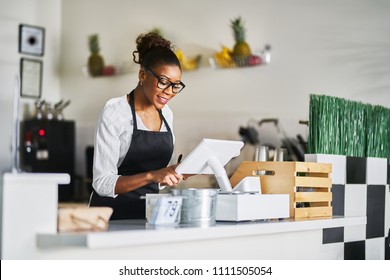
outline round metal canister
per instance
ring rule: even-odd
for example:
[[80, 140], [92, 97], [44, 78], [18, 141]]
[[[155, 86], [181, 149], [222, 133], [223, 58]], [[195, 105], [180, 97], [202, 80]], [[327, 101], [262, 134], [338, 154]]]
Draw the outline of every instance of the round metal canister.
[[175, 196], [179, 196], [183, 197], [180, 220], [180, 224], [197, 225], [215, 225], [216, 202], [218, 190], [216, 189], [202, 189], [191, 188], [187, 189], [172, 189], [171, 194]]
[[268, 161], [269, 159], [269, 147], [267, 146], [262, 146], [260, 145], [256, 147], [255, 157], [255, 161]]
[[276, 148], [275, 151], [274, 157], [274, 161], [284, 161], [287, 155], [287, 149], [283, 148]]

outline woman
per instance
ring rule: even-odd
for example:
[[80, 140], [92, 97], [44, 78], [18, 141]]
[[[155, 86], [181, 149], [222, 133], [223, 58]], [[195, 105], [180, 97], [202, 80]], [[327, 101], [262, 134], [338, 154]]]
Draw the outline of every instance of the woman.
[[111, 219], [145, 219], [145, 200], [140, 197], [148, 193], [159, 193], [159, 187], [164, 185], [175, 186], [182, 182], [183, 176], [175, 172], [176, 164], [167, 167], [172, 157], [174, 145], [174, 137], [172, 129], [173, 115], [167, 103], [186, 86], [181, 81], [182, 69], [169, 41], [154, 33], [140, 34], [136, 41], [136, 49], [133, 53], [133, 61], [141, 66], [138, 75], [139, 81], [135, 89], [125, 96], [109, 99], [102, 111], [97, 125], [94, 152], [93, 175], [93, 186], [94, 190], [91, 195], [90, 206], [108, 206], [113, 208]]

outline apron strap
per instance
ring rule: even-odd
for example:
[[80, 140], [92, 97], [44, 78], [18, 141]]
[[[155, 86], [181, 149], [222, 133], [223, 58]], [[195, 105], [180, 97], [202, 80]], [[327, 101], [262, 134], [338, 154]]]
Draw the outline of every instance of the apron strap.
[[[138, 130], [137, 123], [135, 108], [134, 101], [134, 90], [133, 90], [127, 95], [129, 96], [130, 104], [131, 109], [133, 118], [133, 131], [134, 131]], [[160, 116], [166, 127], [168, 132], [171, 132], [171, 129], [162, 113], [162, 110], [158, 110]]]

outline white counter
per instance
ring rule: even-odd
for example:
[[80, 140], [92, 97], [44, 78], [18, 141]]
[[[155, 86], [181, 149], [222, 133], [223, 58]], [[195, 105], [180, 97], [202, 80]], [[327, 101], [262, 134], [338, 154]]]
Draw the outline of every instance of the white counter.
[[343, 243], [322, 244], [322, 230], [326, 228], [345, 227], [366, 224], [366, 217], [334, 217], [329, 219], [305, 220], [300, 221], [288, 220], [282, 220], [247, 222], [218, 222], [216, 226], [203, 228], [199, 227], [153, 228], [142, 220], [112, 221], [107, 232], [68, 233], [41, 233], [37, 234], [38, 258], [53, 259], [343, 259]]
[[195, 227], [161, 228], [156, 229], [148, 226], [144, 220], [122, 221], [114, 221], [110, 223], [109, 231], [103, 232], [73, 233], [57, 233], [57, 206], [58, 185], [69, 181], [69, 174], [5, 174], [2, 188], [3, 196], [1, 250], [3, 260], [16, 259], [110, 259], [165, 260], [182, 259], [186, 260], [225, 259], [235, 260], [240, 259], [266, 259], [270, 260], [283, 259], [344, 259], [344, 242], [323, 244], [323, 229], [356, 227], [366, 225], [366, 216], [352, 217], [337, 217], [322, 219], [297, 221], [291, 220], [280, 220], [249, 222], [218, 222], [217, 225], [205, 228]]

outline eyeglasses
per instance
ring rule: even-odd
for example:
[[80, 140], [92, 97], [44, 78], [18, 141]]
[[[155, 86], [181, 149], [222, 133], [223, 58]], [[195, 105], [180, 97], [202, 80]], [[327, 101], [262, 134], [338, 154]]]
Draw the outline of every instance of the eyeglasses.
[[157, 79], [157, 86], [158, 88], [163, 90], [164, 91], [168, 89], [170, 87], [172, 87], [172, 91], [174, 94], [178, 94], [180, 92], [184, 89], [185, 85], [183, 82], [174, 83], [172, 82], [168, 79], [164, 77], [160, 77], [147, 67], [143, 66], [143, 67], [146, 71]]

